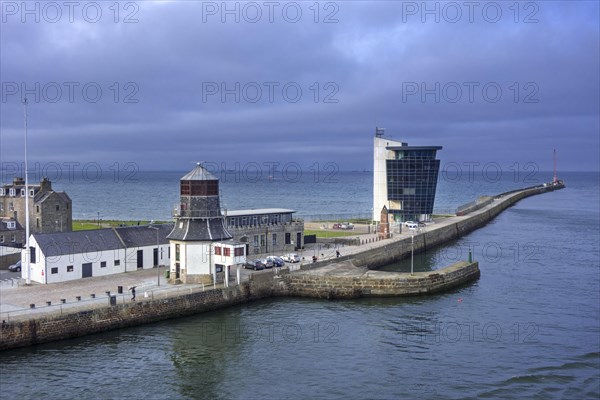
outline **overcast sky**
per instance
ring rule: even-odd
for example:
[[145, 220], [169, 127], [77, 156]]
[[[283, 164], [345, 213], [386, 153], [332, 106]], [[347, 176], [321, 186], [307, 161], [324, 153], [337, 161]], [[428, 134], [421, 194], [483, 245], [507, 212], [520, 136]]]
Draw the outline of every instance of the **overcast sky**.
[[479, 2], [402, 2], [398, 1], [264, 2], [139, 1], [135, 2], [40, 2], [2, 1], [0, 163], [21, 162], [23, 150], [23, 95], [28, 97], [29, 161], [40, 165], [95, 162], [105, 167], [133, 162], [142, 170], [189, 170], [193, 161], [207, 160], [233, 168], [236, 162], [297, 162], [304, 168], [333, 161], [342, 170], [372, 169], [372, 140], [376, 126], [386, 127], [386, 135], [413, 145], [442, 145], [441, 163], [496, 163], [506, 170], [534, 163], [542, 170], [552, 170], [552, 148], [558, 149], [559, 170], [598, 170], [600, 161], [599, 8], [597, 1]]

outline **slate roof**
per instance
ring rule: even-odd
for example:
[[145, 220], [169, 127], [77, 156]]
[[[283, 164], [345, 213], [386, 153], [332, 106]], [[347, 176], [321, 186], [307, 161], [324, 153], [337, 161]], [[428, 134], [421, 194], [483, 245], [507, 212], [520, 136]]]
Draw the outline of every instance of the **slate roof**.
[[[46, 257], [121, 249], [156, 245], [156, 230], [148, 227], [148, 225], [136, 226], [67, 232], [43, 233], [35, 233], [33, 236]], [[168, 244], [167, 234], [173, 229], [173, 224], [157, 224], [159, 231], [159, 240], [160, 244]]]
[[80, 231], [33, 234], [33, 236], [46, 257], [60, 256], [62, 255], [84, 253], [121, 249], [125, 248], [113, 228], [107, 229], [90, 230]]
[[[21, 231], [24, 229], [19, 223], [19, 222], [11, 218], [2, 218], [0, 221], [0, 231], [4, 231], [13, 232]], [[11, 229], [8, 228], [8, 222], [14, 222], [15, 224], [15, 228]]]
[[171, 233], [167, 237], [168, 239], [188, 241], [212, 241], [227, 240], [233, 237], [227, 230], [224, 225], [224, 218], [211, 218], [209, 219], [193, 219], [179, 220], [175, 225]]
[[181, 181], [200, 180], [218, 180], [218, 178], [214, 175], [208, 171], [199, 163], [198, 163], [194, 169], [180, 179]]
[[[156, 235], [157, 234], [156, 230], [146, 225], [140, 226], [128, 226], [115, 228], [116, 232], [123, 241], [127, 248], [136, 247], [149, 246], [156, 245], [157, 240]], [[158, 224], [153, 226], [159, 228], [158, 232], [160, 244], [168, 244], [169, 242], [167, 236], [172, 230], [174, 226], [173, 224]]]

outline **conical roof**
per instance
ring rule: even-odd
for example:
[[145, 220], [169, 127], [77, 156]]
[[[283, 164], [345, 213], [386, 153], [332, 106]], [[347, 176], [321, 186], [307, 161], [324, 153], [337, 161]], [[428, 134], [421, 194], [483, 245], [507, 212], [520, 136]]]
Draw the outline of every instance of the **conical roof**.
[[218, 178], [203, 167], [201, 163], [197, 163], [195, 168], [180, 179], [182, 181], [192, 181], [213, 180], [218, 180]]

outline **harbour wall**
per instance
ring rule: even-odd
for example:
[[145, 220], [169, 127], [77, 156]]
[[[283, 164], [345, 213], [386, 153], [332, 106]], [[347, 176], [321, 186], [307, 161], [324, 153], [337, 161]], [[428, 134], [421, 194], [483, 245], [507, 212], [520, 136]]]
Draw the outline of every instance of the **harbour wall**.
[[[290, 272], [283, 268], [277, 276], [273, 273], [253, 274], [250, 281], [227, 288], [202, 291], [159, 299], [145, 299], [141, 301], [61, 314], [47, 314], [28, 319], [3, 322], [0, 328], [0, 350], [27, 346], [133, 326], [215, 310], [263, 298], [275, 296], [296, 296], [322, 298], [351, 298], [373, 296], [403, 296], [428, 294], [448, 290], [478, 278], [480, 273], [477, 262], [461, 262], [441, 270], [414, 274], [367, 271], [398, 260], [410, 254], [411, 244], [411, 238], [396, 241], [385, 240], [377, 243], [375, 247], [360, 253], [341, 257], [334, 260], [303, 265], [300, 271]], [[496, 196], [494, 205], [485, 210], [481, 210], [454, 223], [414, 236], [415, 251], [422, 251], [462, 236], [484, 225], [504, 210], [523, 198], [555, 189], [537, 187], [526, 189], [516, 193]], [[315, 269], [345, 263], [358, 270], [349, 276], [320, 274], [313, 273]]]
[[432, 294], [449, 290], [477, 279], [481, 275], [478, 266], [478, 262], [467, 262], [461, 261], [441, 270], [416, 273], [412, 275], [405, 273], [395, 273], [375, 271], [371, 271], [364, 273], [359, 273], [349, 276], [324, 274], [294, 273], [283, 275], [281, 279], [279, 292], [291, 296], [333, 299], [345, 299], [365, 297], [396, 297]]

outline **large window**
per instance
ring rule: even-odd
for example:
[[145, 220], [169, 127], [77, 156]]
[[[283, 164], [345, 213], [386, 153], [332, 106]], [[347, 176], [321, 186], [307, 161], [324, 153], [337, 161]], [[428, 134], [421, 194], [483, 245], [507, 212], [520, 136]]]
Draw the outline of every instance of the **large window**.
[[239, 257], [244, 255], [244, 249], [243, 247], [239, 247], [234, 249], [234, 253], [235, 257]]

